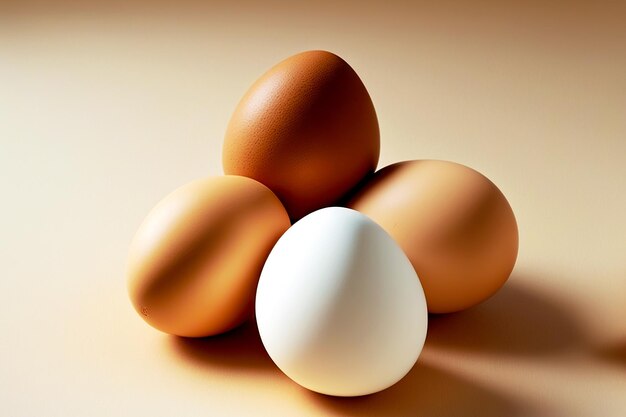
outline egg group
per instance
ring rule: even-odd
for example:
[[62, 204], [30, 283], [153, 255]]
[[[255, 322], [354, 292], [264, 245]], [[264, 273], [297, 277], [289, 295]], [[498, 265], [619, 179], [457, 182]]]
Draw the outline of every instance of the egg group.
[[492, 296], [508, 279], [519, 251], [516, 219], [506, 198], [493, 182], [469, 167], [447, 161], [413, 160], [391, 165], [376, 172], [380, 150], [379, 124], [372, 101], [358, 74], [341, 57], [327, 51], [308, 51], [287, 58], [268, 70], [252, 85], [236, 107], [226, 129], [222, 154], [224, 176], [196, 180], [172, 192], [150, 211], [133, 238], [128, 259], [128, 292], [135, 310], [148, 324], [166, 333], [186, 337], [204, 337], [224, 333], [249, 319], [254, 313], [263, 345], [276, 366], [295, 382], [312, 391], [335, 396], [355, 396], [376, 393], [403, 379], [419, 358], [426, 336], [429, 313], [447, 313], [469, 308]]

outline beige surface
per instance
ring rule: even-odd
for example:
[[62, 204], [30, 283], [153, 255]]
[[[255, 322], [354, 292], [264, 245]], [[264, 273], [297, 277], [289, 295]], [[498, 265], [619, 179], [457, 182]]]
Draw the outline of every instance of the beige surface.
[[[0, 224], [0, 414], [9, 416], [96, 415], [310, 416], [327, 415], [406, 416], [623, 416], [626, 412], [626, 87], [626, 16], [624, 3], [573, 2], [515, 5], [492, 2], [408, 6], [385, 1], [379, 6], [322, 4], [317, 6], [196, 4], [115, 6], [108, 2], [93, 5], [0, 3], [0, 187], [2, 194]], [[427, 344], [419, 364], [400, 384], [378, 395], [355, 399], [334, 399], [305, 392], [279, 373], [263, 352], [255, 335], [246, 330], [215, 340], [187, 341], [166, 336], [146, 326], [133, 310], [126, 294], [124, 266], [129, 240], [147, 211], [169, 191], [198, 176], [220, 173], [221, 140], [231, 111], [252, 81], [277, 61], [299, 50], [325, 48], [343, 56], [363, 78], [378, 111], [383, 141], [381, 166], [400, 159], [435, 158], [455, 160], [480, 170], [501, 187], [516, 213], [520, 228], [520, 256], [512, 278], [500, 293], [480, 307], [462, 314], [432, 319]]]

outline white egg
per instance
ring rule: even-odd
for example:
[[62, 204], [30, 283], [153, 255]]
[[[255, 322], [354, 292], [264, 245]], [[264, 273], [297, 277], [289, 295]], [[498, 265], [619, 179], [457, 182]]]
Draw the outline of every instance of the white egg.
[[277, 242], [264, 265], [256, 294], [256, 316], [261, 339], [270, 357], [287, 376], [304, 387], [320, 393], [338, 396], [356, 396], [374, 393], [393, 385], [411, 370], [422, 349], [427, 331], [427, 307], [422, 287], [408, 258], [390, 236], [369, 218], [351, 209], [331, 207], [311, 213], [292, 226]]

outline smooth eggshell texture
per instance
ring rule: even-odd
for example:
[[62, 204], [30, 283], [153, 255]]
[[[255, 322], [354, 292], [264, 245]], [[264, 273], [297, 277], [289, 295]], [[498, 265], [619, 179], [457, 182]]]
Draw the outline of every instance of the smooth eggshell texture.
[[246, 176], [258, 180], [274, 191], [284, 204], [292, 219], [298, 219], [316, 209], [333, 204], [377, 166], [380, 147], [378, 122], [373, 104], [365, 87], [356, 73], [343, 59], [327, 51], [308, 51], [290, 57], [273, 67], [254, 83], [237, 106], [227, 128], [223, 149], [223, 165], [225, 173]]
[[350, 201], [347, 205], [367, 215], [384, 228], [401, 246], [411, 261], [420, 279], [425, 292], [429, 311], [433, 313], [446, 313], [462, 310], [477, 304], [494, 294], [507, 280], [514, 266], [518, 250], [518, 229], [512, 209], [503, 194], [489, 179], [472, 169], [459, 164], [445, 161], [424, 160], [402, 162], [385, 167], [372, 176]]
[[162, 331], [179, 336], [202, 337], [224, 332], [243, 322], [251, 313], [256, 285], [264, 262], [275, 242], [290, 225], [288, 215], [277, 197], [265, 186], [251, 179], [237, 176], [225, 176], [194, 181], [176, 190], [159, 203], [148, 215], [136, 233], [130, 248], [128, 271], [128, 291], [134, 307], [149, 324]]
[[330, 207], [314, 212], [299, 221], [281, 237], [271, 252], [260, 277], [256, 298], [256, 316], [261, 339], [271, 358], [284, 373], [297, 383], [316, 392], [338, 396], [358, 396], [380, 391], [396, 383], [412, 368], [422, 350], [427, 328], [426, 300], [415, 271], [403, 251], [385, 231], [364, 215], [346, 208]]

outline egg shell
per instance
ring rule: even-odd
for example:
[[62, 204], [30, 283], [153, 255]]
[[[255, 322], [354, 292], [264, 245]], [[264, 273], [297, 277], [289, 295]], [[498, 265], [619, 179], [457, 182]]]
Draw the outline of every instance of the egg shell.
[[200, 337], [222, 333], [240, 324], [252, 314], [255, 288], [264, 262], [275, 242], [290, 225], [286, 211], [276, 196], [265, 186], [249, 178], [234, 176], [226, 176], [197, 180], [181, 187], [166, 197], [150, 212], [137, 231], [131, 244], [128, 265], [128, 291], [134, 307], [144, 320], [161, 331], [179, 336]]
[[261, 339], [272, 360], [290, 378], [307, 389], [334, 396], [359, 396], [383, 390], [400, 380], [414, 365], [423, 347], [427, 328], [427, 312], [424, 294], [414, 270], [405, 254], [385, 231], [364, 215], [346, 208], [332, 207], [319, 210], [301, 219], [280, 238], [270, 254], [260, 277], [256, 298], [256, 316]]
[[380, 151], [379, 128], [375, 110], [367, 90], [354, 70], [343, 59], [327, 51], [307, 51], [288, 58], [273, 67], [254, 83], [240, 101], [229, 122], [223, 146], [223, 165], [225, 173], [247, 176], [263, 183], [273, 190], [284, 204], [292, 219], [296, 220], [318, 208], [332, 205], [365, 176], [374, 171], [377, 165]]
[[489, 179], [473, 169], [453, 162], [430, 160], [400, 162], [386, 167], [373, 175], [346, 205], [365, 214], [384, 228], [401, 246], [411, 261], [420, 279], [425, 292], [429, 311], [433, 313], [447, 313], [462, 310], [480, 303], [495, 293], [507, 280], [513, 269], [518, 251], [518, 229], [514, 214], [504, 195]]

